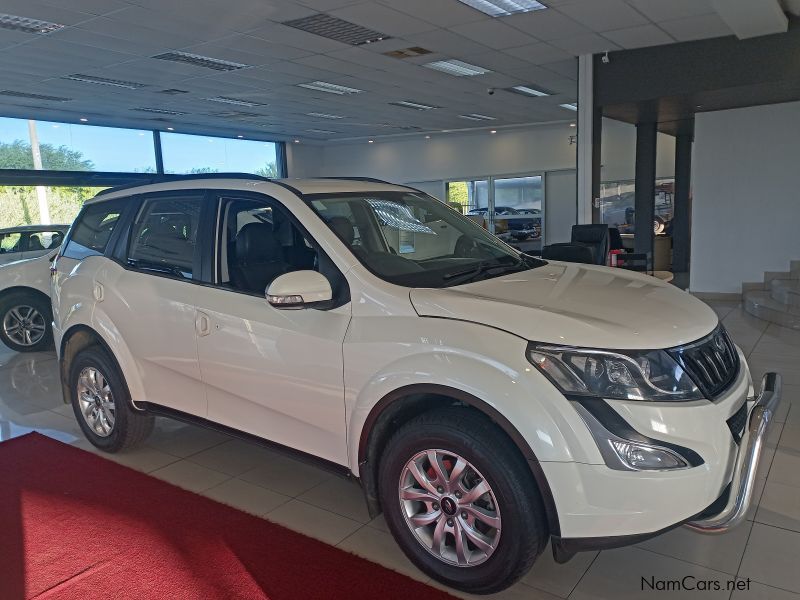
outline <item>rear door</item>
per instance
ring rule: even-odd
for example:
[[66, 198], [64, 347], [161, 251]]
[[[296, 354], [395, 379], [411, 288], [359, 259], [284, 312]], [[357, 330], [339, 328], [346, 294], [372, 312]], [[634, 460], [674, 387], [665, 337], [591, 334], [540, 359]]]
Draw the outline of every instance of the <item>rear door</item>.
[[60, 246], [63, 236], [61, 232], [57, 230], [44, 230], [46, 231], [31, 232], [28, 234], [26, 243], [22, 253], [22, 258], [26, 259], [41, 256]]
[[22, 247], [24, 243], [24, 237], [22, 233], [18, 232], [0, 233], [0, 264], [4, 264], [22, 259]]

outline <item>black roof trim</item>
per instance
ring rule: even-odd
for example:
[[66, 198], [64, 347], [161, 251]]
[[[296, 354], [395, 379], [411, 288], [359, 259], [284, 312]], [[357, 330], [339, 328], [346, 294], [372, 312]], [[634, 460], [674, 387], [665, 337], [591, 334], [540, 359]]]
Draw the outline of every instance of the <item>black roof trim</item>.
[[96, 197], [123, 190], [159, 183], [164, 183], [176, 181], [212, 180], [219, 179], [245, 179], [262, 181], [276, 183], [280, 183], [273, 179], [254, 174], [244, 173], [205, 173], [201, 174], [178, 175], [164, 174], [155, 174], [148, 178], [129, 184], [113, 187], [99, 192]]

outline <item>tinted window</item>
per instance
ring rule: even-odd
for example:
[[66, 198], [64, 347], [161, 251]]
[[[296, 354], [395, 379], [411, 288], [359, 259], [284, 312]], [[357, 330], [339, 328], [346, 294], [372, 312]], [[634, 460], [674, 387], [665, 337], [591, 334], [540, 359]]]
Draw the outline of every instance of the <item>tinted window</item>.
[[134, 267], [190, 279], [194, 276], [195, 247], [201, 210], [202, 198], [195, 196], [147, 199], [134, 223], [127, 262]]
[[73, 227], [69, 242], [62, 254], [66, 257], [80, 260], [89, 256], [100, 255], [104, 253], [111, 235], [119, 219], [126, 199], [106, 202], [101, 202], [87, 206], [79, 216]]
[[20, 252], [20, 247], [21, 233], [7, 233], [5, 234], [0, 234], [0, 253]]
[[28, 239], [27, 250], [32, 252], [39, 251], [44, 251], [56, 248], [60, 245], [63, 240], [63, 234], [58, 231], [45, 231], [43, 232], [39, 232], [31, 233]]

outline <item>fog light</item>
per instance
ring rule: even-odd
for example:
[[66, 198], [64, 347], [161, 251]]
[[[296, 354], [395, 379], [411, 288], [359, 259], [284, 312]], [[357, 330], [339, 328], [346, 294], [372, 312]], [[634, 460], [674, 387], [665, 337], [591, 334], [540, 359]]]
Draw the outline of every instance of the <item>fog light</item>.
[[688, 466], [686, 462], [675, 453], [669, 450], [626, 441], [611, 440], [611, 444], [621, 460], [631, 468], [637, 470], [662, 470], [684, 468]]

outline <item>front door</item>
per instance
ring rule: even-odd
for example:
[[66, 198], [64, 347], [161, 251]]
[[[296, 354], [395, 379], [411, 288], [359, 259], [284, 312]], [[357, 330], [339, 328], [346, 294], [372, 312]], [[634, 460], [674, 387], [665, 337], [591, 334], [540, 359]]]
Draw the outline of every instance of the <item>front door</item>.
[[[201, 325], [198, 341], [199, 358], [208, 400], [208, 419], [339, 464], [347, 464], [344, 400], [342, 344], [352, 315], [344, 279], [332, 263], [301, 230], [282, 206], [273, 201], [224, 194], [219, 197], [218, 245], [214, 263], [216, 284], [203, 290], [197, 297], [198, 319]], [[266, 303], [265, 290], [271, 281], [282, 273], [305, 269], [318, 270], [332, 280], [335, 297], [342, 298], [338, 306], [330, 309], [279, 310]]]

